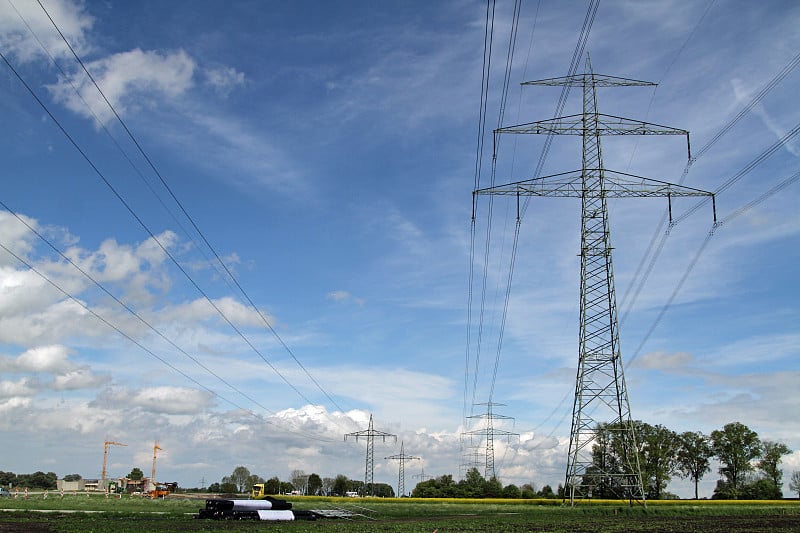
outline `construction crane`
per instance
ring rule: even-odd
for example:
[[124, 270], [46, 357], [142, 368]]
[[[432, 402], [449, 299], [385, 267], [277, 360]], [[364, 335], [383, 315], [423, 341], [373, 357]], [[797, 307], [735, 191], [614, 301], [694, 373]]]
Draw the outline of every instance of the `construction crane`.
[[108, 454], [109, 446], [113, 445], [122, 446], [126, 446], [128, 445], [118, 442], [105, 440], [104, 445], [104, 455], [101, 475], [103, 486], [105, 486], [105, 482], [107, 470], [106, 471], [107, 463], [107, 458]]
[[156, 440], [154, 445], [153, 452], [153, 458], [151, 478], [151, 482], [155, 487], [156, 481], [156, 472], [157, 450], [164, 450], [158, 445], [158, 441]]

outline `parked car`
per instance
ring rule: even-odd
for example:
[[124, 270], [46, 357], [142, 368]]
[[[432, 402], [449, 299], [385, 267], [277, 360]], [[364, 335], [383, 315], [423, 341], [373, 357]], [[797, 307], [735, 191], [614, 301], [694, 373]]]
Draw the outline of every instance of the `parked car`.
[[0, 497], [10, 497], [11, 495], [11, 494], [6, 488], [0, 487]]

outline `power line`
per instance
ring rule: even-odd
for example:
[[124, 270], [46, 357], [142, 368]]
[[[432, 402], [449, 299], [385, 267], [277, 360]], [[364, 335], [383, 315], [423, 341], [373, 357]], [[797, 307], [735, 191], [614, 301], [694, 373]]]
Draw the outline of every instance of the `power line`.
[[[733, 117], [701, 148], [695, 152], [686, 164], [678, 183], [683, 184], [694, 162], [705, 154], [772, 90], [782, 82], [788, 74], [794, 70], [800, 62], [800, 53], [797, 53], [784, 67]], [[624, 323], [647, 280], [664, 246], [665, 241], [668, 235], [669, 229], [662, 235], [657, 248], [653, 252], [657, 238], [661, 233], [668, 220], [668, 212], [665, 211], [638, 266], [628, 289], [623, 296], [621, 304], [625, 309], [620, 322]], [[643, 266], [648, 260], [650, 256], [649, 264], [641, 279], [639, 279]], [[632, 299], [626, 304], [632, 286], [636, 286]]]
[[309, 399], [276, 368], [252, 343], [244, 334], [224, 313], [219, 307], [197, 283], [177, 260], [174, 256], [161, 242], [154, 233], [132, 208], [73, 138], [13, 66], [0, 50], [0, 57], [51, 119], [97, 175], [107, 186], [126, 209], [193, 286], [198, 290], [215, 310], [245, 342], [283, 381], [303, 399], [310, 404], [314, 403]]
[[[180, 201], [169, 186], [165, 179], [111, 103], [107, 98], [83, 62], [41, 2], [37, 0], [37, 2], [84, 71], [137, 148], [176, 204], [222, 267], [267, 328], [290, 356], [306, 375], [337, 409], [344, 412], [342, 408], [310, 373], [276, 331], [238, 281]], [[206, 298], [215, 308], [220, 315], [235, 329], [231, 321], [227, 319], [219, 308], [201, 291]], [[257, 351], [262, 358], [282, 379], [286, 380], [267, 359]], [[313, 403], [302, 395], [301, 395], [308, 403]], [[241, 337], [245, 337], [237, 330]], [[245, 341], [250, 344], [249, 339]]]
[[[324, 439], [283, 428], [271, 421], [258, 416], [252, 410], [242, 406], [222, 395], [214, 391], [151, 350], [125, 332], [121, 328], [99, 314], [58, 284], [28, 261], [0, 242], [0, 248], [10, 255], [74, 303], [79, 306], [98, 320], [163, 364], [207, 392], [236, 408], [243, 411], [284, 432], [299, 434], [318, 441], [327, 442], [333, 442], [333, 439]], [[209, 370], [206, 370], [214, 375], [224, 382], [221, 378]]]

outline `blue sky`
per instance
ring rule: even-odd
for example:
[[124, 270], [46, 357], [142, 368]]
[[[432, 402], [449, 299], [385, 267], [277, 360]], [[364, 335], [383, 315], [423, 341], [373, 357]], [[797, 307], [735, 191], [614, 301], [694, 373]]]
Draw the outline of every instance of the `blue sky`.
[[[0, 51], [87, 157], [82, 156], [4, 62], [1, 66], [3, 201], [16, 215], [0, 210], [0, 243], [23, 261], [0, 249], [0, 434], [6, 471], [100, 474], [103, 440], [126, 442], [112, 451], [109, 473], [122, 476], [135, 466], [147, 470], [156, 438], [162, 447], [158, 477], [189, 487], [218, 480], [240, 463], [265, 478], [298, 470], [363, 479], [364, 443], [343, 440], [343, 434], [365, 429], [371, 413], [378, 429], [399, 435], [408, 454], [422, 457], [405, 474], [459, 474], [464, 403], [487, 401], [499, 332], [516, 206], [498, 197], [493, 204], [480, 360], [474, 374], [489, 200], [479, 199], [474, 256], [469, 253], [486, 5], [482, 2], [42, 2], [169, 187], [259, 310], [260, 317], [230, 280], [86, 76], [37, 2], [0, 2]], [[767, 438], [800, 450], [797, 280], [800, 190], [797, 182], [738, 212], [798, 171], [800, 143], [792, 139], [717, 196], [717, 215], [724, 223], [698, 255], [712, 222], [707, 206], [675, 225], [641, 291], [635, 275], [667, 205], [659, 199], [619, 200], [610, 204], [623, 353], [633, 417], [681, 431], [711, 431], [738, 420]], [[659, 87], [599, 90], [601, 112], [687, 129], [698, 153], [798, 54], [800, 10], [791, 2], [607, 2], [600, 4], [586, 47], [598, 73], [659, 82]], [[563, 481], [577, 352], [579, 204], [576, 200], [533, 199], [523, 220], [493, 398], [520, 440], [496, 443], [498, 473], [504, 483], [558, 484]], [[520, 81], [566, 75], [588, 5], [582, 2], [523, 2], [503, 125], [552, 118], [560, 90], [519, 85]], [[798, 124], [794, 91], [800, 76], [794, 69], [691, 165], [686, 185], [716, 191]], [[686, 141], [678, 137], [604, 138], [603, 159], [610, 169], [676, 182], [686, 168]], [[497, 3], [487, 109], [487, 130], [497, 126], [513, 3]], [[521, 136], [500, 141], [496, 182], [531, 178], [545, 139]], [[544, 175], [580, 168], [579, 138], [556, 138], [542, 171]], [[396, 485], [397, 462], [376, 460], [375, 480]], [[492, 141], [487, 135], [480, 183], [488, 184]], [[376, 459], [398, 453], [400, 443], [377, 444]], [[676, 478], [667, 490], [689, 497], [691, 486]], [[800, 469], [800, 451], [784, 458], [785, 472]], [[714, 470], [701, 483], [701, 494], [710, 495], [718, 476]], [[563, 114], [580, 112], [580, 97], [573, 91]], [[468, 325], [469, 262], [473, 264], [473, 308]], [[677, 217], [695, 204], [682, 199], [673, 205]], [[35, 273], [40, 272], [75, 298], [69, 299]], [[37, 232], [70, 258], [71, 264], [51, 249]], [[117, 303], [135, 310], [152, 329]]]

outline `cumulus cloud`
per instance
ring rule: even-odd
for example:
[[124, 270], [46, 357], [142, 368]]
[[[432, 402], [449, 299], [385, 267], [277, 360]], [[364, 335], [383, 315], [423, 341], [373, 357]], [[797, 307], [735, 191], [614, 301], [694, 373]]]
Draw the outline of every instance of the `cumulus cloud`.
[[9, 373], [32, 373], [38, 375], [52, 375], [52, 380], [39, 379], [35, 383], [28, 378], [24, 378], [17, 382], [15, 388], [11, 386], [11, 382], [6, 382], [6, 388], [0, 387], [0, 397], [4, 391], [17, 391], [7, 395], [30, 395], [49, 389], [60, 391], [88, 389], [96, 388], [110, 381], [111, 377], [107, 375], [97, 374], [87, 365], [79, 365], [69, 359], [71, 350], [62, 345], [48, 345], [29, 349], [16, 357], [0, 357], [0, 370]]
[[69, 361], [69, 349], [62, 345], [51, 345], [32, 348], [19, 355], [13, 363], [13, 368], [20, 372], [43, 372], [55, 374], [63, 373], [74, 369], [75, 365]]
[[157, 386], [138, 389], [122, 388], [107, 389], [98, 394], [97, 400], [91, 403], [93, 407], [101, 407], [128, 412], [134, 412], [170, 415], [183, 415], [200, 413], [213, 405], [213, 395], [205, 391], [190, 388], [170, 386]]
[[34, 395], [38, 392], [38, 388], [30, 378], [23, 378], [16, 381], [10, 381], [6, 380], [0, 381], [0, 399], [7, 400], [17, 397], [29, 397]]

